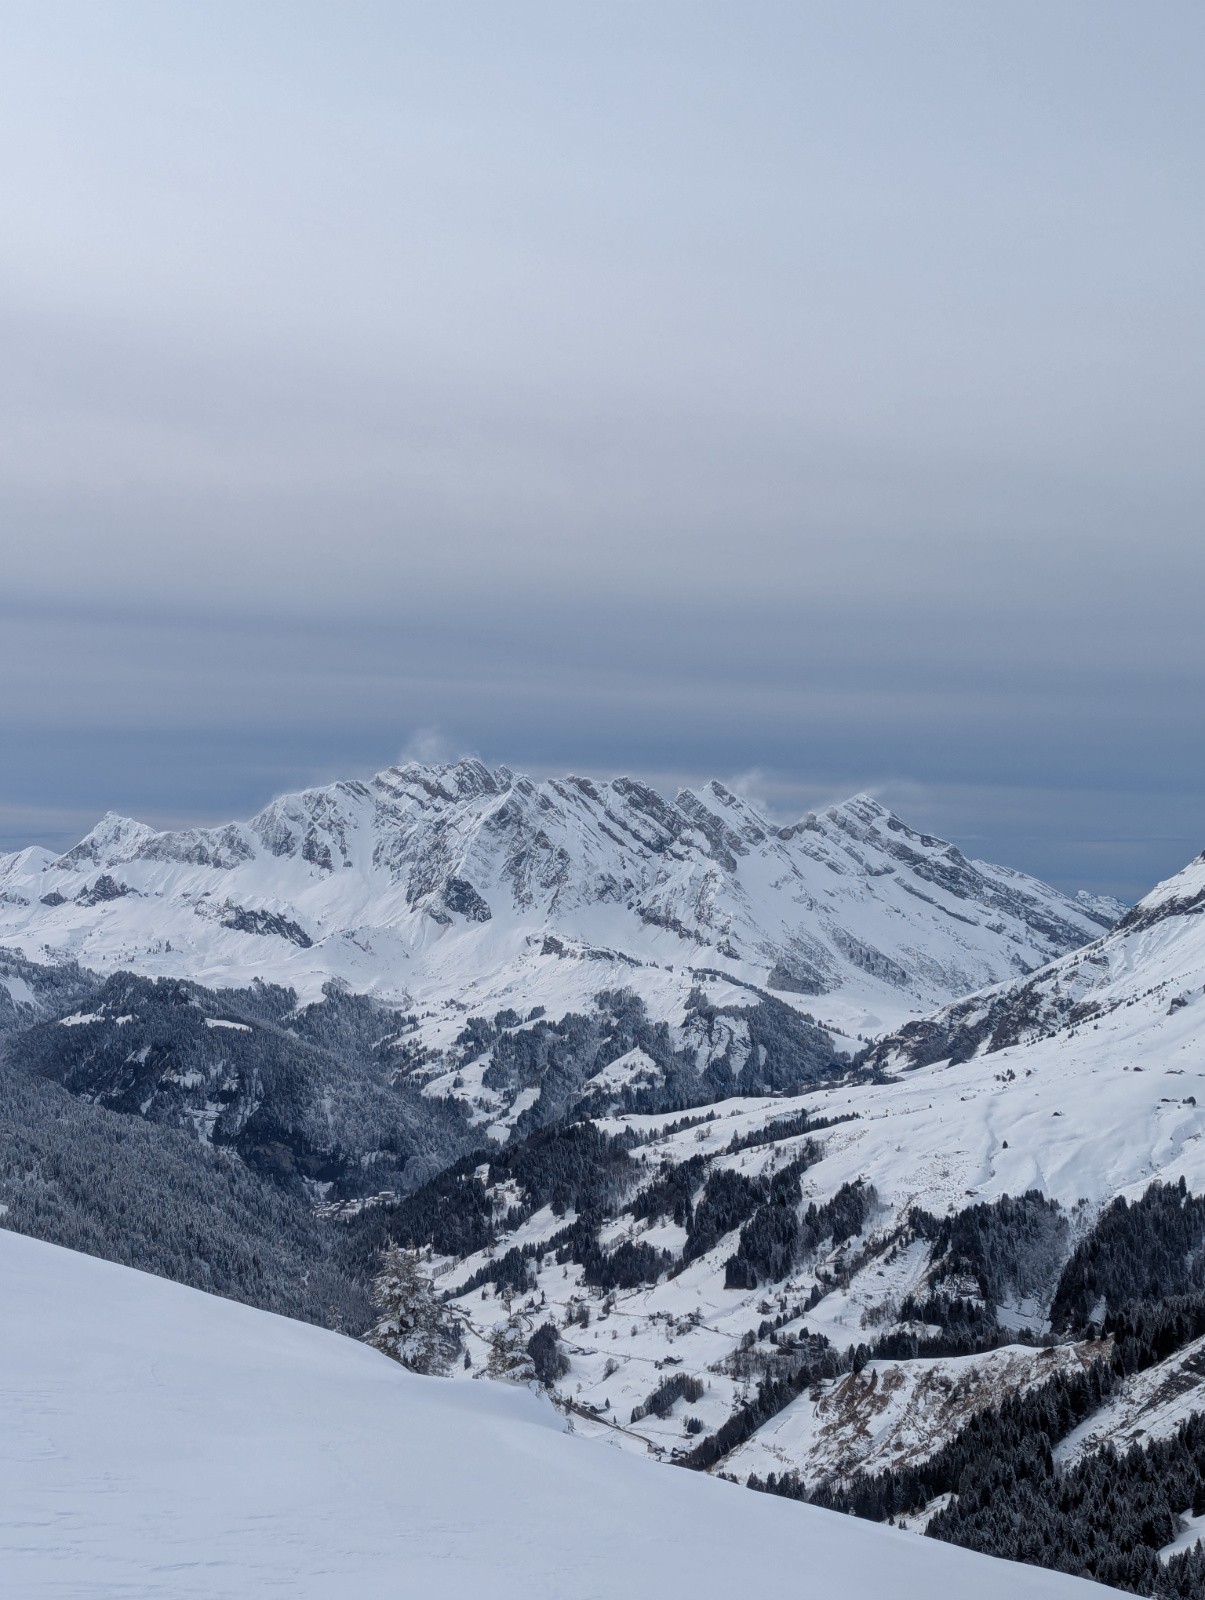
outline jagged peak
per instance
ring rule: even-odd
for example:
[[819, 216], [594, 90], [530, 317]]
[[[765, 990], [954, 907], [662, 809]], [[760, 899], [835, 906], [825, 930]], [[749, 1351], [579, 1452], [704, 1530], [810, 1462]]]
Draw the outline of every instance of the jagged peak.
[[121, 838], [137, 833], [145, 833], [153, 831], [148, 825], [117, 811], [111, 809], [106, 811], [100, 820], [85, 837], [86, 839]]
[[115, 859], [134, 850], [155, 836], [156, 831], [148, 825], [110, 809], [79, 843], [56, 860], [54, 866], [75, 867], [86, 861], [94, 864]]
[[[869, 793], [860, 792], [828, 808], [822, 814], [848, 832], [853, 824], [865, 830], [867, 835], [881, 835], [885, 832], [902, 837], [926, 850], [939, 852], [958, 863], [967, 863], [967, 858], [957, 845], [940, 836], [917, 830], [906, 823], [889, 807]], [[997, 870], [991, 863], [976, 863], [975, 865]], [[1027, 876], [1016, 872], [1015, 876], [1023, 878]]]
[[867, 791], [859, 791], [838, 804], [840, 809], [858, 810], [867, 814], [883, 818], [891, 817], [893, 813], [874, 796]]
[[608, 781], [608, 787], [623, 797], [635, 796], [641, 799], [656, 799], [665, 804], [664, 796], [644, 780], [627, 773], [616, 776]]
[[717, 779], [711, 779], [703, 787], [704, 792], [720, 804], [726, 811], [742, 813], [755, 819], [763, 828], [769, 826], [765, 816], [751, 798], [729, 788]]
[[466, 755], [451, 763], [429, 764], [413, 761], [392, 766], [377, 774], [374, 782], [378, 787], [394, 791], [399, 788], [420, 790], [430, 798], [452, 801], [505, 792], [517, 780], [509, 768], [501, 767], [492, 772], [478, 757]]
[[920, 834], [903, 822], [894, 811], [874, 796], [863, 791], [825, 808], [823, 815], [847, 830], [851, 824], [874, 833], [886, 831], [900, 833], [935, 844], [944, 845], [946, 841]]
[[826, 832], [826, 822], [848, 833], [851, 822], [863, 827], [878, 828], [885, 826], [895, 831], [902, 830], [910, 832], [892, 811], [867, 792], [860, 792], [822, 808], [808, 810], [798, 821], [778, 831], [782, 837], [788, 838], [801, 831]]

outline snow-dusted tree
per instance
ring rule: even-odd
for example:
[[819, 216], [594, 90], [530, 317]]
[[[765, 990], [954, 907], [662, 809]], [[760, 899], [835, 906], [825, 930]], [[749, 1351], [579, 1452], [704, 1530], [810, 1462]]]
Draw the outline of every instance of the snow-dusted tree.
[[535, 1375], [539, 1382], [547, 1388], [553, 1388], [557, 1381], [569, 1371], [570, 1364], [562, 1349], [558, 1330], [552, 1322], [544, 1322], [527, 1341], [526, 1348], [531, 1358]]
[[490, 1349], [486, 1369], [488, 1377], [520, 1383], [530, 1382], [536, 1378], [535, 1367], [527, 1347], [528, 1331], [517, 1316], [512, 1316], [508, 1321], [495, 1327], [490, 1337]]
[[391, 1244], [382, 1255], [382, 1270], [374, 1281], [373, 1298], [381, 1318], [367, 1336], [367, 1341], [414, 1372], [444, 1375], [462, 1344], [458, 1323], [436, 1297], [429, 1277], [423, 1270], [420, 1252]]

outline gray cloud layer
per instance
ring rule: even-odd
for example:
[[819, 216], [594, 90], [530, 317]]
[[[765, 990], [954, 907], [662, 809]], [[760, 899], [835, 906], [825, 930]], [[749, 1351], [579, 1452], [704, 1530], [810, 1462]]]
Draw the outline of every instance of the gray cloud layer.
[[61, 836], [107, 804], [168, 818], [244, 811], [284, 784], [386, 762], [419, 727], [513, 765], [639, 770], [661, 781], [745, 773], [782, 810], [872, 785], [922, 822], [1057, 880], [1135, 893], [1200, 847], [1202, 790], [1201, 109], [1197, 78], [1205, 17], [1191, 4], [708, 6], [117, 4], [7, 5], [0, 79], [0, 523], [3, 539], [0, 841]]

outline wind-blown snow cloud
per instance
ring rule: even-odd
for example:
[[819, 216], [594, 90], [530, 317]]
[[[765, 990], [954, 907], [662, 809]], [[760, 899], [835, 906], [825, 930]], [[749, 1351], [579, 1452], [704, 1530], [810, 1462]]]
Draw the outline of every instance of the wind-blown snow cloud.
[[994, 14], [955, 5], [598, 8], [117, 4], [68, 3], [11, 12], [0, 89], [6, 256], [0, 271], [0, 524], [8, 533], [0, 618], [0, 748], [7, 780], [5, 846], [66, 831], [38, 807], [82, 815], [113, 805], [163, 819], [245, 813], [275, 788], [387, 763], [418, 728], [517, 768], [635, 769], [666, 783], [758, 769], [771, 802], [788, 809], [862, 786], [913, 797], [913, 818], [1062, 883], [1135, 893], [1198, 849], [1202, 781], [1200, 277], [1200, 9], [1022, 4]]

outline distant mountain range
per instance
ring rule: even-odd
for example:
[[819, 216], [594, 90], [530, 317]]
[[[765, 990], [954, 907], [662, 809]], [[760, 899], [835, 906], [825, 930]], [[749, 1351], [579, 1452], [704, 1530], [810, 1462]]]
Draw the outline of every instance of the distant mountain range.
[[[452, 1049], [457, 1070], [438, 1074], [430, 1092], [464, 1097], [478, 1116], [508, 1127], [530, 1105], [532, 1084], [483, 1083], [454, 1047], [467, 1015], [593, 1013], [600, 991], [637, 994], [651, 1019], [680, 1028], [695, 992], [724, 1007], [769, 994], [814, 1016], [840, 1050], [973, 990], [1027, 973], [1098, 935], [1124, 912], [1119, 902], [1062, 894], [1025, 874], [966, 858], [955, 846], [911, 829], [871, 798], [861, 795], [783, 828], [717, 782], [667, 800], [635, 779], [534, 781], [465, 759], [451, 766], [390, 768], [369, 782], [339, 783], [276, 800], [249, 822], [168, 834], [111, 814], [64, 856], [34, 848], [0, 859], [0, 942], [31, 959], [240, 987], [259, 980], [291, 987], [302, 1001], [318, 1000], [332, 979], [412, 1016], [412, 1056], [435, 1064]], [[647, 1074], [647, 1062], [609, 1073], [613, 1088]]]

